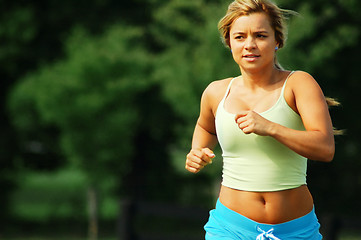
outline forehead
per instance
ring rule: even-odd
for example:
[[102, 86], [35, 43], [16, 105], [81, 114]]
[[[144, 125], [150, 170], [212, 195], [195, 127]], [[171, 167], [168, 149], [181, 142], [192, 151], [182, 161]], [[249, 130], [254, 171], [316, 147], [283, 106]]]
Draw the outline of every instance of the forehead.
[[251, 13], [251, 14], [238, 17], [232, 24], [230, 31], [233, 32], [243, 32], [251, 30], [252, 31], [273, 31], [268, 15], [264, 13]]

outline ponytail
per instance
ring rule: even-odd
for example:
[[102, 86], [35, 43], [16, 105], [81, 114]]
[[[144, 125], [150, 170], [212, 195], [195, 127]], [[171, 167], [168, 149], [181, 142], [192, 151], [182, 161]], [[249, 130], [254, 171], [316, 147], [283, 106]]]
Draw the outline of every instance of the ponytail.
[[[326, 102], [329, 108], [332, 107], [336, 107], [341, 105], [341, 103], [335, 99], [330, 97], [325, 97]], [[333, 128], [333, 134], [336, 135], [342, 135], [344, 134], [344, 130], [340, 130], [335, 128]]]

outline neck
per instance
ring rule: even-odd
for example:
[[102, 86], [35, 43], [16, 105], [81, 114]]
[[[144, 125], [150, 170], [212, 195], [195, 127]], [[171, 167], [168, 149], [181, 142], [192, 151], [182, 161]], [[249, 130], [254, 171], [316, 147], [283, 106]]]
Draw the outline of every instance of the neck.
[[260, 71], [261, 70], [253, 71], [248, 71], [244, 69], [241, 68], [241, 72], [244, 84], [246, 86], [250, 88], [263, 87], [273, 83], [279, 78], [277, 77], [280, 72], [280, 70], [274, 67], [270, 68], [267, 68]]

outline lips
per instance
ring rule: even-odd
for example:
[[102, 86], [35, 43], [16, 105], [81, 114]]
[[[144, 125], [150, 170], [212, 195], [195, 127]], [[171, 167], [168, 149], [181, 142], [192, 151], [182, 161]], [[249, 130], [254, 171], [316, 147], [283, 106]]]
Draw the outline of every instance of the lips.
[[260, 57], [260, 55], [252, 54], [247, 54], [242, 56], [245, 58], [256, 58]]
[[259, 59], [260, 55], [254, 54], [247, 54], [242, 56], [245, 61], [250, 62], [255, 62]]

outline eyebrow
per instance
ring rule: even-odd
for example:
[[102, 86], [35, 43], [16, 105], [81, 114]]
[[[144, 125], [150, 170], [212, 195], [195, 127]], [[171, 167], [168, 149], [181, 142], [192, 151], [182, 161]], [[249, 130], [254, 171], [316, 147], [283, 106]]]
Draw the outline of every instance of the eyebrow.
[[[263, 34], [261, 33], [266, 34], [264, 33], [268, 34], [269, 32], [265, 30], [259, 30], [261, 31], [256, 31], [253, 33], [258, 34]], [[233, 33], [233, 35], [241, 34], [245, 34], [245, 32], [238, 31], [238, 32]]]

